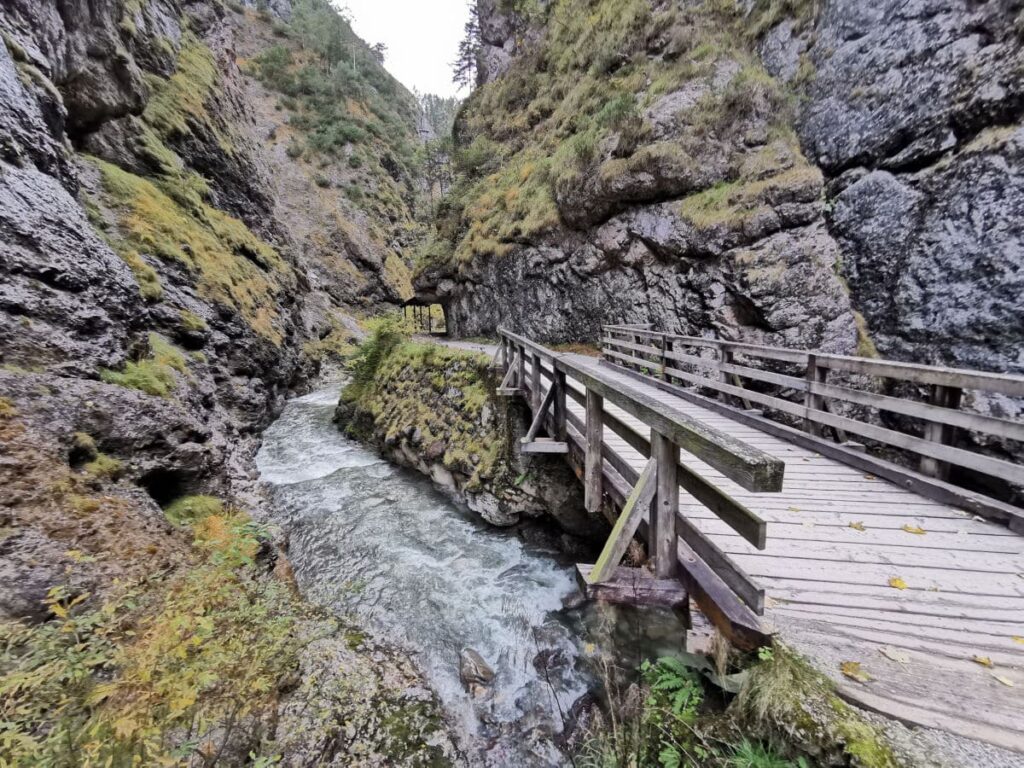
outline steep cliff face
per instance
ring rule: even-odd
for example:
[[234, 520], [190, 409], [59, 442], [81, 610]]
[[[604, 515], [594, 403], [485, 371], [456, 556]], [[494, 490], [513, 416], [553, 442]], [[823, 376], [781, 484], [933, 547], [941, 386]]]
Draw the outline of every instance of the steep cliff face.
[[1020, 368], [1022, 234], [1020, 228], [1021, 11], [1019, 3], [917, 2], [683, 2], [564, 0], [548, 4], [480, 2], [481, 85], [466, 104], [457, 127], [460, 178], [434, 241], [422, 256], [416, 280], [418, 291], [448, 303], [451, 324], [459, 333], [483, 334], [502, 321], [542, 338], [594, 339], [602, 322], [650, 322], [661, 328], [845, 352], [872, 348], [889, 357], [1003, 370]]
[[[352, 310], [394, 305], [408, 289], [408, 272], [390, 233], [411, 228], [412, 170], [396, 169], [384, 143], [353, 134], [336, 144], [309, 148], [322, 124], [301, 123], [307, 105], [299, 99], [276, 120], [266, 118], [275, 97], [237, 66], [240, 45], [253, 60], [276, 47], [310, 58], [299, 30], [280, 22], [292, 13], [288, 3], [274, 5], [279, 14], [232, 11], [217, 2], [107, 0], [89, 3], [69, 1], [45, 6], [23, 1], [6, 3], [0, 13], [5, 44], [0, 50], [0, 161], [0, 285], [0, 392], [47, 461], [68, 469], [76, 432], [122, 463], [117, 479], [93, 479], [97, 490], [130, 500], [129, 506], [156, 532], [166, 525], [158, 507], [188, 493], [209, 492], [253, 508], [251, 458], [259, 431], [278, 410], [288, 390], [316, 367], [318, 357], [352, 337]], [[64, 526], [60, 504], [36, 515], [58, 491], [34, 484], [25, 494], [3, 500], [18, 533], [4, 543], [8, 556], [29, 562], [42, 540], [57, 537], [53, 549], [79, 548], [77, 526]], [[415, 136], [411, 96], [389, 78], [354, 35], [350, 43], [362, 45], [356, 71], [333, 75], [362, 89], [347, 108], [358, 113], [364, 100], [393, 99], [395, 112], [386, 114], [392, 145]], [[329, 178], [335, 165], [347, 168], [346, 184], [366, 198], [385, 197], [388, 206], [354, 205]], [[38, 458], [5, 446], [9, 481], [34, 474]], [[309, 246], [313, 235], [297, 229], [318, 214], [331, 223], [318, 247]], [[87, 554], [115, 564], [123, 554], [99, 541]], [[365, 111], [361, 130], [384, 132], [377, 117]], [[338, 148], [358, 151], [370, 171], [358, 169]], [[287, 142], [304, 153], [293, 158], [279, 135], [290, 116]], [[307, 1], [295, 16], [296, 25], [310, 9], [326, 8]], [[304, 207], [313, 211], [305, 219], [293, 213]]]
[[[0, 7], [0, 423], [0, 631], [4, 635], [0, 671], [30, 682], [0, 691], [9, 718], [2, 729], [16, 761], [159, 762], [198, 759], [245, 765], [254, 751], [297, 765], [351, 751], [373, 766], [398, 753], [417, 765], [439, 760], [445, 728], [429, 695], [406, 695], [418, 682], [410, 665], [387, 650], [347, 638], [345, 631], [300, 603], [288, 581], [288, 567], [265, 530], [247, 517], [262, 505], [252, 461], [261, 429], [278, 413], [286, 395], [359, 332], [354, 313], [394, 307], [411, 288], [401, 250], [413, 235], [415, 102], [323, 0], [275, 0], [256, 9], [217, 0], [11, 0]], [[319, 47], [345, 41], [345, 66]], [[319, 235], [310, 230], [317, 215], [327, 222]]]

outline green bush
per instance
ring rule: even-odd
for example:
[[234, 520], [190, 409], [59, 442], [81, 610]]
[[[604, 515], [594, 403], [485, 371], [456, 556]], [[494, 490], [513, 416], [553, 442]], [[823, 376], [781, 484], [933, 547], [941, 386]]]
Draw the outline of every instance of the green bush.
[[201, 495], [180, 497], [163, 510], [167, 519], [176, 525], [193, 524], [212, 515], [221, 515], [224, 511], [224, 504], [218, 497]]
[[317, 187], [323, 188], [327, 188], [331, 186], [331, 182], [329, 178], [323, 174], [317, 173], [314, 177], [314, 182]]

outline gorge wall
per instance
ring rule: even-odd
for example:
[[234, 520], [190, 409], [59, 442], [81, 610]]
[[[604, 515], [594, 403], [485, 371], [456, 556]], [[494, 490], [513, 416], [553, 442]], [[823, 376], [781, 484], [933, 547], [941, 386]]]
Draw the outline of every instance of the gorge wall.
[[420, 294], [446, 302], [451, 327], [463, 335], [491, 332], [499, 321], [544, 340], [594, 340], [602, 322], [647, 322], [669, 330], [820, 349], [995, 370], [1024, 370], [1024, 318], [1018, 310], [1024, 272], [1021, 159], [1024, 16], [1018, 2], [747, 2], [562, 0], [550, 4], [480, 0], [479, 87], [465, 104], [456, 127], [458, 180], [434, 240], [422, 253], [415, 283]]
[[[17, 613], [23, 603], [38, 606], [39, 590], [61, 566], [61, 552], [72, 547], [97, 558], [93, 570], [123, 569], [127, 558], [99, 531], [115, 524], [104, 516], [78, 522], [69, 493], [38, 477], [77, 473], [76, 435], [83, 435], [120, 465], [116, 477], [91, 478], [92, 494], [117, 500], [141, 529], [161, 540], [165, 523], [159, 508], [186, 494], [211, 493], [250, 509], [259, 505], [251, 459], [262, 427], [278, 412], [287, 393], [359, 332], [353, 314], [397, 306], [410, 293], [409, 270], [400, 256], [402, 232], [413, 232], [415, 103], [335, 14], [323, 3], [274, 3], [277, 15], [209, 2], [110, 0], [85, 4], [70, 0], [53, 4], [13, 1], [0, 8], [0, 92], [0, 392], [32, 451], [4, 444], [3, 482], [12, 491], [3, 501], [5, 519], [17, 532], [4, 540], [4, 609]], [[326, 20], [361, 47], [354, 71], [325, 70], [303, 29]], [[44, 563], [37, 579], [18, 578], [28, 562]], [[332, 92], [340, 103], [328, 112], [318, 106]], [[92, 545], [81, 542], [81, 528], [93, 530]]]
[[216, 0], [12, 0], [0, 6], [0, 486], [0, 670], [5, 754], [15, 763], [249, 764], [261, 753], [292, 766], [343, 758], [350, 765], [435, 764], [453, 752], [441, 714], [408, 660], [321, 615], [299, 600], [274, 533], [257, 524], [263, 503], [253, 459], [263, 429], [326, 358], [342, 355], [361, 332], [356, 316], [396, 308], [412, 291], [402, 248], [414, 236], [416, 103], [325, 0], [241, 4]]

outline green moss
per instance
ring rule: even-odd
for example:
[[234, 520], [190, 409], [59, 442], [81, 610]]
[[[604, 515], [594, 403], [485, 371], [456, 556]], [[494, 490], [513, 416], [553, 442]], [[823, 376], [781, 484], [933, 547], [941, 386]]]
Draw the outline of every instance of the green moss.
[[102, 173], [104, 190], [120, 215], [120, 226], [124, 234], [124, 253], [142, 252], [185, 265], [197, 277], [197, 286], [201, 295], [238, 310], [254, 331], [276, 344], [281, 342], [277, 305], [280, 292], [293, 281], [291, 271], [274, 249], [251, 233], [243, 223], [204, 203], [195, 200], [195, 209], [184, 208], [152, 182], [97, 159], [92, 159]]
[[141, 360], [128, 362], [121, 371], [106, 369], [101, 370], [101, 378], [105, 382], [139, 390], [154, 396], [168, 397], [176, 384], [174, 372], [188, 374], [187, 362], [184, 354], [176, 347], [158, 334], [150, 333], [148, 338], [149, 348], [149, 357]]
[[879, 358], [879, 353], [876, 346], [870, 336], [867, 322], [862, 313], [855, 311], [854, 317], [857, 335], [857, 355], [861, 357], [874, 358]]
[[719, 225], [738, 227], [747, 219], [769, 209], [774, 198], [790, 191], [810, 186], [820, 188], [822, 183], [821, 172], [815, 167], [803, 164], [764, 179], [724, 182], [706, 190], [684, 198], [679, 205], [679, 214], [699, 228], [709, 228]]
[[194, 495], [179, 498], [165, 508], [164, 512], [167, 519], [176, 525], [194, 524], [213, 515], [222, 515], [224, 511], [223, 501], [216, 497], [204, 495]]
[[883, 735], [860, 714], [837, 696], [831, 681], [815, 670], [803, 659], [787, 648], [776, 646], [766, 659], [752, 668], [745, 684], [730, 711], [739, 718], [739, 723], [768, 740], [779, 739], [784, 743], [802, 744], [825, 755], [838, 756], [838, 764], [849, 763], [860, 768], [898, 768], [899, 763]]
[[203, 319], [194, 313], [186, 309], [181, 309], [179, 313], [182, 328], [187, 331], [192, 332], [197, 332], [201, 333], [208, 331], [208, 325]]
[[12, 401], [4, 397], [0, 397], [0, 419], [9, 419], [14, 418], [17, 414], [17, 410]]
[[124, 467], [122, 462], [114, 458], [102, 453], [98, 453], [94, 459], [84, 465], [83, 470], [89, 475], [98, 479], [116, 479], [122, 475]]
[[87, 433], [79, 431], [72, 434], [71, 449], [73, 458], [76, 457], [88, 461], [92, 461], [98, 458], [99, 452], [95, 441], [93, 437]]
[[174, 74], [166, 80], [153, 75], [148, 78], [152, 94], [143, 115], [143, 120], [154, 129], [162, 139], [166, 140], [191, 135], [194, 125], [202, 125], [216, 137], [222, 150], [229, 154], [233, 152], [232, 140], [213, 122], [206, 108], [206, 103], [216, 91], [219, 79], [215, 60], [210, 50], [189, 32], [183, 39]]

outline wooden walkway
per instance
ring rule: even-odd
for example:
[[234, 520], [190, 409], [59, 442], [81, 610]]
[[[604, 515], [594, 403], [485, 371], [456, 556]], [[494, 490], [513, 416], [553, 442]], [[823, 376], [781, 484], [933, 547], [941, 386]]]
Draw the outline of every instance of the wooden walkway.
[[[855, 703], [904, 721], [946, 730], [1024, 753], [1024, 536], [948, 504], [929, 500], [896, 484], [678, 396], [597, 358], [566, 354], [556, 356], [571, 369], [590, 371], [629, 395], [658, 404], [785, 462], [785, 473], [779, 492], [752, 492], [693, 454], [682, 451], [678, 462], [766, 521], [767, 533], [762, 549], [680, 487], [678, 515], [697, 528], [764, 592], [761, 628], [796, 649], [834, 679], [840, 692]], [[603, 444], [632, 471], [634, 483], [649, 462], [642, 442], [651, 439], [651, 425], [606, 400], [603, 411], [619, 423], [619, 432], [603, 426]], [[586, 420], [585, 383], [566, 376], [567, 427], [579, 440]], [[841, 672], [845, 663], [854, 661], [867, 678], [856, 681]], [[540, 375], [542, 396], [552, 388], [552, 376]], [[526, 357], [524, 375], [534, 382], [533, 359]], [[526, 394], [536, 408], [538, 394]]]

